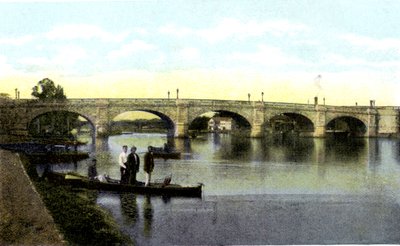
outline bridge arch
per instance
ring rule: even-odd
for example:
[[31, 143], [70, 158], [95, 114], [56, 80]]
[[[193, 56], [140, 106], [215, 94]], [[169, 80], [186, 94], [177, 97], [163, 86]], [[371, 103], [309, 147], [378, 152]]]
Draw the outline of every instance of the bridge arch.
[[152, 114], [160, 118], [165, 124], [165, 126], [167, 130], [167, 136], [169, 137], [173, 137], [175, 133], [176, 124], [175, 123], [171, 117], [161, 112], [155, 110], [145, 109], [130, 109], [128, 110], [124, 110], [113, 112], [110, 117], [110, 127], [112, 128], [113, 123], [115, 118], [120, 115], [125, 113], [132, 112], [144, 112]]
[[[209, 110], [205, 112], [200, 114], [195, 117], [194, 115], [189, 119], [188, 123], [189, 129], [197, 119], [202, 116], [208, 114], [210, 118], [211, 118], [215, 117], [212, 115], [213, 113], [218, 115], [218, 117], [223, 118], [230, 118], [235, 122], [230, 126], [233, 128], [228, 130], [232, 130], [243, 129], [247, 130], [251, 129], [252, 125], [250, 121], [244, 116], [236, 112], [225, 110]], [[226, 130], [222, 128], [218, 130]], [[217, 130], [215, 129], [210, 129], [213, 130]]]
[[[56, 129], [62, 129], [67, 132], [60, 132], [52, 133], [51, 137], [56, 137], [58, 134], [63, 137], [67, 134], [75, 127], [79, 129], [83, 126], [81, 125], [72, 125], [75, 123], [71, 122], [71, 117], [82, 117], [89, 124], [90, 128], [90, 134], [92, 138], [92, 141], [94, 141], [95, 133], [95, 126], [93, 118], [82, 113], [73, 110], [63, 109], [50, 109], [37, 111], [32, 112], [28, 118], [27, 123], [26, 129], [28, 130], [28, 135], [33, 136], [40, 136], [45, 137], [50, 133], [49, 131]], [[45, 116], [49, 116], [48, 119], [50, 119], [47, 125], [44, 125], [45, 122], [41, 121]], [[72, 137], [74, 135], [69, 135]]]
[[271, 115], [264, 123], [264, 128], [267, 132], [272, 133], [295, 133], [301, 136], [312, 136], [315, 130], [315, 126], [313, 121], [307, 116], [303, 114], [295, 112], [282, 112]]
[[326, 128], [326, 133], [328, 136], [331, 135], [337, 136], [340, 135], [345, 136], [362, 137], [366, 135], [368, 131], [368, 125], [365, 121], [354, 116], [346, 115], [342, 115], [331, 119], [327, 121]]

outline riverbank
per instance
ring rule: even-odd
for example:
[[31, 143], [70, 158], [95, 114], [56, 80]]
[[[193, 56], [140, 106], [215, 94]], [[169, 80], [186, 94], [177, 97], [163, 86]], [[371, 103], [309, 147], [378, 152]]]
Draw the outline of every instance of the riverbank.
[[108, 213], [96, 205], [97, 192], [83, 190], [74, 191], [67, 187], [60, 187], [52, 184], [38, 177], [35, 166], [30, 164], [24, 155], [0, 149], [0, 172], [3, 176], [0, 180], [0, 193], [1, 197], [0, 208], [1, 219], [0, 226], [0, 245], [112, 245], [132, 245], [133, 243], [129, 238], [120, 232], [119, 227]]
[[39, 178], [36, 170], [36, 166], [31, 164], [22, 154], [21, 159], [27, 173], [33, 182], [47, 208], [50, 212], [68, 244], [75, 245], [133, 245], [132, 241], [126, 235], [122, 234], [119, 227], [109, 213], [96, 205], [97, 191], [91, 191], [84, 189], [75, 190], [70, 187], [59, 186], [48, 182], [44, 178]]
[[23, 167], [22, 163], [16, 154], [8, 151], [0, 150], [0, 172], [2, 176], [0, 180], [0, 212], [1, 216], [0, 227], [0, 245], [64, 245], [66, 244], [56, 226], [52, 217], [42, 201], [40, 196], [35, 189]]

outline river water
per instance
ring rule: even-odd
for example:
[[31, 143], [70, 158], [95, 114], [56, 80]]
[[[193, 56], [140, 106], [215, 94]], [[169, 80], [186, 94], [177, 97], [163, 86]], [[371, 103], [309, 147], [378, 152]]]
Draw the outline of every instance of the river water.
[[[359, 244], [400, 243], [400, 139], [324, 139], [302, 138], [253, 139], [233, 136], [226, 134], [207, 134], [191, 140], [176, 139], [168, 140], [164, 134], [142, 134], [136, 133], [110, 137], [107, 142], [97, 141], [95, 151], [90, 155], [97, 158], [97, 166], [99, 174], [106, 174], [119, 179], [119, 169], [117, 161], [122, 145], [137, 146], [141, 162], [148, 145], [161, 146], [168, 141], [183, 153], [180, 160], [170, 160], [156, 159], [153, 180], [161, 180], [166, 176], [172, 174], [172, 182], [180, 184], [196, 184], [200, 182], [204, 184], [203, 198], [168, 198], [108, 192], [98, 192], [97, 203], [110, 212], [120, 226], [122, 231], [130, 236], [137, 245], [202, 245], [241, 244]], [[55, 171], [73, 170], [83, 174], [87, 174], [88, 159], [75, 164], [57, 164], [52, 167]], [[145, 180], [142, 168], [138, 175], [138, 180]], [[93, 150], [94, 146], [87, 147]]]

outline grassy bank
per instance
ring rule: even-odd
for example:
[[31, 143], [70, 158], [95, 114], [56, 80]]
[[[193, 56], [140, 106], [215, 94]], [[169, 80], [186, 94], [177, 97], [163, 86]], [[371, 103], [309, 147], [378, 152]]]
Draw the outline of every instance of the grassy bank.
[[95, 202], [96, 196], [96, 192], [84, 192], [78, 193], [72, 190], [68, 187], [62, 187], [54, 185], [38, 177], [34, 166], [29, 164], [26, 158], [22, 157], [26, 169], [42, 198], [46, 206], [52, 215], [54, 220], [58, 226], [66, 241], [72, 245], [132, 245], [133, 243], [127, 236], [121, 233], [118, 226], [109, 214], [97, 206]]

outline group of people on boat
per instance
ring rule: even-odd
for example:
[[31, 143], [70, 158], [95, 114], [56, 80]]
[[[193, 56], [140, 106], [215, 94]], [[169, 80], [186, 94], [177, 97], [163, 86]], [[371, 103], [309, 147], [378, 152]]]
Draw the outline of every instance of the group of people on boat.
[[[135, 185], [137, 181], [136, 179], [136, 175], [139, 171], [140, 165], [140, 158], [136, 152], [137, 148], [134, 146], [131, 147], [129, 155], [128, 152], [128, 146], [122, 146], [122, 151], [119, 156], [118, 163], [120, 168], [121, 178], [120, 183], [124, 184], [128, 184]], [[151, 146], [148, 147], [148, 152], [145, 153], [144, 158], [144, 162], [143, 169], [146, 175], [145, 182], [145, 186], [149, 186], [151, 179], [151, 174], [154, 168], [154, 161], [153, 150]]]
[[[140, 169], [140, 165], [141, 163], [139, 155], [136, 153], [137, 149], [134, 145], [130, 149], [130, 153], [128, 153], [128, 148], [127, 144], [122, 146], [122, 151], [119, 155], [118, 160], [118, 164], [120, 171], [120, 179], [119, 184], [125, 184], [136, 185], [138, 181], [136, 177]], [[144, 158], [143, 170], [145, 173], [145, 186], [149, 186], [151, 181], [151, 177], [154, 167], [154, 151], [158, 151], [160, 149], [161, 151], [170, 152], [171, 150], [166, 143], [163, 148], [158, 148], [152, 146], [148, 146], [148, 151], [145, 153]], [[94, 181], [109, 182], [110, 178], [106, 175], [97, 175], [96, 159], [92, 159], [92, 162], [88, 169], [88, 175], [89, 179]], [[169, 180], [163, 182], [169, 183]]]

